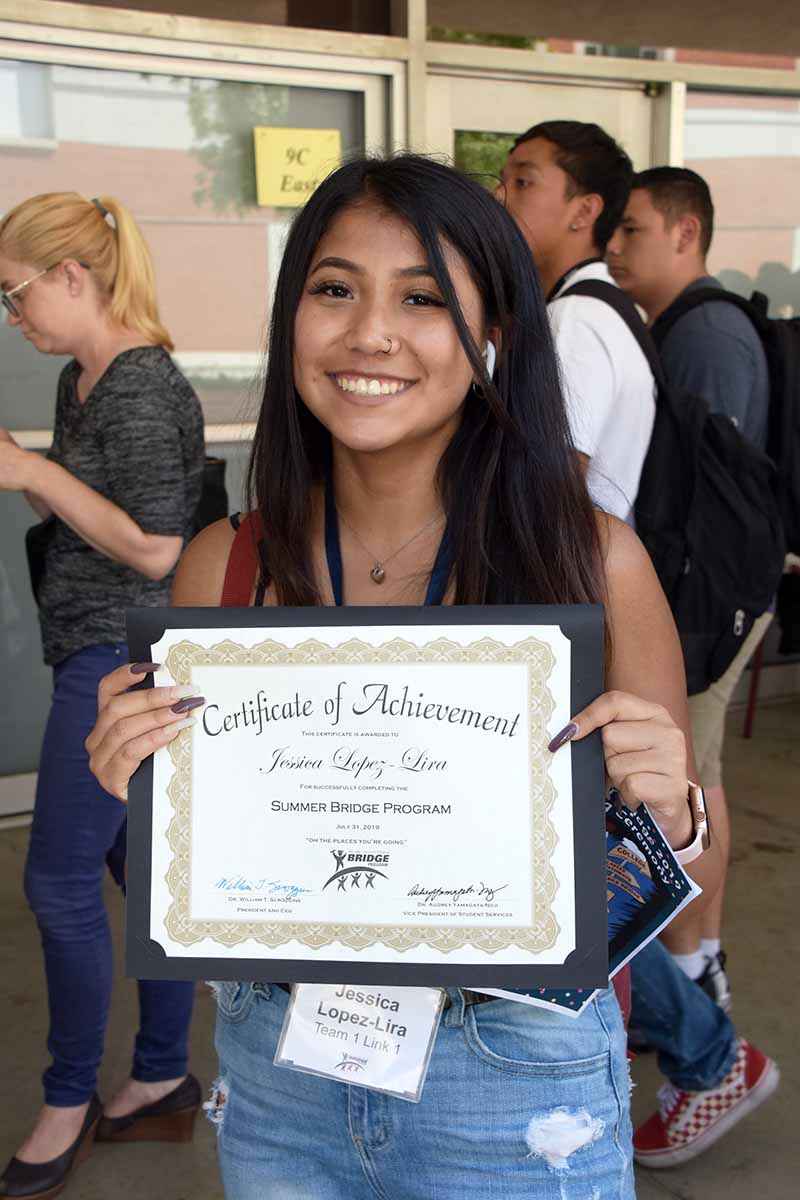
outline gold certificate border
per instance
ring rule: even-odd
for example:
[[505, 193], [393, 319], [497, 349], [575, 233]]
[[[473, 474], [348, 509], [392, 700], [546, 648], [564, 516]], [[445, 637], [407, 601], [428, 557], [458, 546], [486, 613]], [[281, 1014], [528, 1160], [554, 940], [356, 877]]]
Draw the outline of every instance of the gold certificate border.
[[[551, 816], [557, 793], [548, 771], [549, 753], [530, 755], [531, 851], [533, 874], [532, 925], [528, 927], [471, 927], [387, 925], [326, 922], [235, 921], [194, 919], [190, 912], [192, 757], [191, 731], [185, 731], [168, 747], [175, 769], [166, 792], [174, 809], [167, 833], [173, 857], [165, 878], [172, 900], [165, 923], [170, 939], [185, 947], [206, 939], [231, 948], [251, 939], [273, 950], [291, 941], [316, 951], [336, 941], [358, 952], [377, 943], [402, 953], [426, 945], [444, 954], [469, 947], [488, 954], [514, 946], [539, 955], [554, 945], [560, 930], [551, 906], [559, 884], [551, 862], [558, 838]], [[375, 646], [354, 637], [335, 647], [313, 638], [291, 647], [270, 638], [248, 648], [228, 638], [207, 648], [187, 640], [172, 646], [165, 663], [177, 683], [190, 683], [193, 666], [271, 665], [442, 664], [523, 664], [527, 667], [530, 746], [541, 746], [555, 704], [547, 683], [556, 661], [551, 646], [531, 636], [509, 646], [485, 636], [465, 647], [441, 636], [421, 646], [399, 637]]]

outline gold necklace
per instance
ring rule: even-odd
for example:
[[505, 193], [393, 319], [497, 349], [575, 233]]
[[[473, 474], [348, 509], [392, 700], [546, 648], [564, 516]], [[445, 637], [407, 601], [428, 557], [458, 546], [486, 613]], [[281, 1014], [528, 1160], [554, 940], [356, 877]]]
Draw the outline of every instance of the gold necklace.
[[383, 558], [379, 558], [369, 549], [356, 531], [337, 509], [338, 517], [374, 562], [369, 572], [370, 577], [376, 585], [382, 584], [386, 577], [385, 565], [389, 562], [418, 538], [437, 521], [441, 520], [441, 514], [437, 514], [428, 521], [416, 532], [399, 547]]

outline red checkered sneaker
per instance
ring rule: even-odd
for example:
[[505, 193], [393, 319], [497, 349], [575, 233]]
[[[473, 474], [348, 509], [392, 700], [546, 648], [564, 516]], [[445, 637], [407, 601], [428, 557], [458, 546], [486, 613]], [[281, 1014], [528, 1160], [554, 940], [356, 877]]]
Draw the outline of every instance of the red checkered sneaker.
[[670, 1167], [689, 1161], [704, 1151], [768, 1098], [779, 1084], [779, 1071], [776, 1064], [744, 1039], [739, 1039], [736, 1059], [730, 1073], [714, 1088], [702, 1091], [682, 1091], [667, 1082], [658, 1092], [659, 1110], [637, 1129], [634, 1135], [634, 1158], [639, 1164], [654, 1168]]

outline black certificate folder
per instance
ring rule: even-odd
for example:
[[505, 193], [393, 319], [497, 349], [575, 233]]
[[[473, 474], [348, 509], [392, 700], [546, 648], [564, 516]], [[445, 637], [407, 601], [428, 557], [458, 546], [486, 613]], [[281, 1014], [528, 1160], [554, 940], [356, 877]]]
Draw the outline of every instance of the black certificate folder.
[[[126, 972], [131, 977], [508, 988], [596, 988], [608, 985], [608, 954], [604, 760], [599, 731], [550, 755], [547, 740], [604, 690], [604, 615], [601, 606], [221, 608], [132, 609], [127, 613], [130, 661], [160, 661], [168, 672], [156, 682], [191, 682], [208, 700], [196, 726], [181, 733], [169, 749], [141, 764], [129, 787], [126, 950]], [[408, 817], [408, 838], [348, 837], [337, 830], [379, 830], [379, 823], [331, 823], [330, 813], [348, 809], [339, 796], [370, 797], [373, 812], [414, 809], [372, 794], [396, 788], [332, 783], [328, 797], [313, 784], [298, 794], [297, 772], [271, 770], [292, 765], [286, 743], [322, 746], [316, 766], [337, 753], [333, 734], [298, 732], [303, 716], [315, 709], [303, 690], [323, 662], [332, 682], [323, 705], [333, 713], [337, 693], [361, 698], [349, 708], [349, 731], [368, 709], [370, 738], [403, 736], [375, 729], [381, 712], [430, 718], [431, 738], [461, 738], [476, 757], [469, 771], [454, 753], [452, 773], [463, 793], [482, 780], [460, 811], [472, 814], [461, 828], [433, 818], [423, 830]], [[505, 867], [530, 844], [531, 865], [524, 879], [548, 880], [540, 910], [522, 887], [529, 914], [555, 906], [551, 929], [569, 928], [569, 947], [560, 957], [532, 950], [531, 929], [501, 905], [522, 876]], [[470, 908], [491, 901], [509, 926], [480, 932], [473, 944], [465, 916], [429, 931], [423, 921], [370, 924], [370, 917], [391, 889], [428, 918], [427, 902]], [[503, 781], [502, 766], [515, 736], [513, 781], [538, 779], [541, 827], [511, 841], [503, 829], [505, 785], [485, 786], [486, 778]], [[535, 653], [538, 645], [559, 680], [559, 704], [544, 703], [530, 680], [545, 678], [533, 658], [512, 676], [526, 697], [522, 724], [503, 703], [503, 665]], [[247, 668], [247, 697], [235, 714], [208, 672], [235, 663]], [[313, 805], [294, 803], [302, 817], [283, 815], [293, 805], [270, 796], [317, 794], [330, 837], [317, 837]], [[448, 842], [447, 829], [465, 842], [472, 871], [452, 887], [459, 851]], [[546, 806], [548, 779], [564, 779], [563, 756], [570, 756], [572, 788], [559, 784], [560, 808]], [[258, 700], [278, 677], [291, 697], [292, 710]], [[260, 806], [256, 811], [241, 772], [260, 736], [253, 774]], [[281, 838], [299, 826], [305, 835], [283, 859]], [[401, 686], [406, 663], [417, 663], [413, 690]], [[377, 646], [391, 657], [392, 673], [375, 667]], [[479, 673], [487, 661], [494, 666], [492, 690]], [[274, 734], [263, 722], [295, 717]], [[482, 678], [495, 704], [480, 705]], [[257, 911], [277, 914], [253, 919], [252, 902], [264, 899]], [[480, 842], [464, 828], [480, 820]], [[300, 911], [313, 914], [309, 920], [288, 926]], [[252, 868], [264, 846], [264, 872]], [[201, 877], [223, 891], [203, 892]], [[554, 932], [549, 945], [567, 945]], [[548, 824], [548, 810], [562, 815]], [[155, 686], [149, 676], [138, 687]]]

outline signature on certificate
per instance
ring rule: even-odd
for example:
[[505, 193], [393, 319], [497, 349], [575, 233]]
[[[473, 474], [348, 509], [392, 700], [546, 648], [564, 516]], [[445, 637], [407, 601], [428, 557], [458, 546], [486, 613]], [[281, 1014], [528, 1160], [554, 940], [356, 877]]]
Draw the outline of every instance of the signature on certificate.
[[476, 884], [471, 883], [460, 887], [445, 888], [439, 887], [425, 887], [420, 884], [414, 884], [407, 894], [418, 899], [423, 903], [431, 903], [439, 901], [449, 901], [453, 903], [468, 900], [478, 901], [487, 904], [492, 904], [497, 894], [507, 888], [508, 884], [491, 887], [481, 882]]
[[282, 899], [296, 897], [311, 890], [291, 883], [263, 878], [250, 878], [237, 873], [226, 876], [220, 877], [213, 885], [215, 889], [227, 892], [253, 892], [278, 897]]

